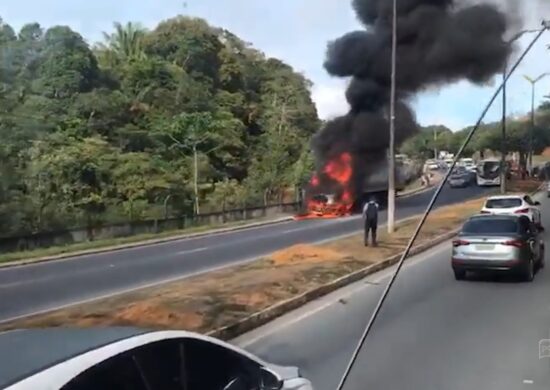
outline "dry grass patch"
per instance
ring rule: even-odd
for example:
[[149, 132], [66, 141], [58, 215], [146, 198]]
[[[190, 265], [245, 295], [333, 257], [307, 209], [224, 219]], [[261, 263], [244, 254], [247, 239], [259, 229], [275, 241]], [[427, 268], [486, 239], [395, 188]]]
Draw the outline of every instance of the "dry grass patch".
[[[308, 291], [326, 283], [402, 252], [416, 226], [418, 219], [398, 223], [396, 234], [388, 235], [384, 229], [380, 229], [380, 246], [364, 248], [361, 235], [355, 235], [323, 245], [299, 245], [274, 253], [266, 258], [246, 265], [236, 266], [152, 288], [145, 289], [86, 304], [20, 320], [2, 325], [0, 329], [67, 325], [82, 326], [130, 325], [143, 327], [179, 329], [207, 332], [233, 323], [270, 306]], [[417, 243], [428, 241], [459, 226], [467, 217], [480, 209], [483, 200], [475, 200], [437, 210], [430, 216]]]

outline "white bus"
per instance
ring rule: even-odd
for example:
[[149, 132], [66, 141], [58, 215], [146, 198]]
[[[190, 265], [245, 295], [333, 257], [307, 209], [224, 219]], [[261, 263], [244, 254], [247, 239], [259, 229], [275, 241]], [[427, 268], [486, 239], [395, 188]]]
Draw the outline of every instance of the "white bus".
[[479, 162], [477, 166], [476, 178], [478, 186], [499, 186], [501, 182], [501, 161], [498, 159], [487, 159]]

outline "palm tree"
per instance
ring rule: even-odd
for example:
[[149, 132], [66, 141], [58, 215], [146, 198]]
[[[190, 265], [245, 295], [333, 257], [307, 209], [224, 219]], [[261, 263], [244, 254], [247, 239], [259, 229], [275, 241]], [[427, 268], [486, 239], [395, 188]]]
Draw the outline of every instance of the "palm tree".
[[105, 43], [98, 44], [98, 50], [102, 59], [108, 63], [113, 64], [113, 62], [126, 62], [143, 59], [145, 55], [143, 48], [143, 39], [146, 33], [146, 29], [138, 23], [127, 22], [125, 26], [117, 22], [114, 25], [115, 31], [111, 34], [103, 32]]

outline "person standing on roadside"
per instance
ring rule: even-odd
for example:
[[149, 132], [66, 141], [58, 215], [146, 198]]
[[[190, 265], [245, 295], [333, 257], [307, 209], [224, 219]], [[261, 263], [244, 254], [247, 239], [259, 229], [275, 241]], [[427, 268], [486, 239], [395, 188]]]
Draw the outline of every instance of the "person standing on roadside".
[[373, 246], [377, 246], [377, 234], [378, 214], [379, 206], [373, 196], [368, 203], [366, 203], [363, 209], [364, 229], [364, 245], [368, 246], [369, 231], [370, 233]]

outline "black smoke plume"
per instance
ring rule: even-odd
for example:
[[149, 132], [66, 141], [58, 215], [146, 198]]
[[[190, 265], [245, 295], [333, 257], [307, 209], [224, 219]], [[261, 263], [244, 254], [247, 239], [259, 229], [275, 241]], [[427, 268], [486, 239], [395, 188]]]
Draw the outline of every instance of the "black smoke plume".
[[[467, 5], [464, 1], [452, 0], [398, 0], [397, 98], [396, 113], [396, 140], [397, 146], [419, 130], [414, 114], [407, 104], [408, 99], [426, 88], [465, 79], [477, 84], [487, 83], [503, 66], [511, 51], [504, 39], [507, 28], [507, 16], [492, 5]], [[392, 0], [353, 0], [353, 8], [365, 29], [347, 34], [328, 44], [327, 56], [324, 66], [331, 75], [350, 78], [346, 96], [351, 108], [348, 114], [330, 121], [314, 136], [313, 145], [319, 171], [331, 159], [343, 152], [348, 152], [353, 156], [354, 170], [353, 191], [356, 198], [362, 193], [365, 180], [384, 161], [389, 143], [389, 109], [391, 74], [392, 16]]]

